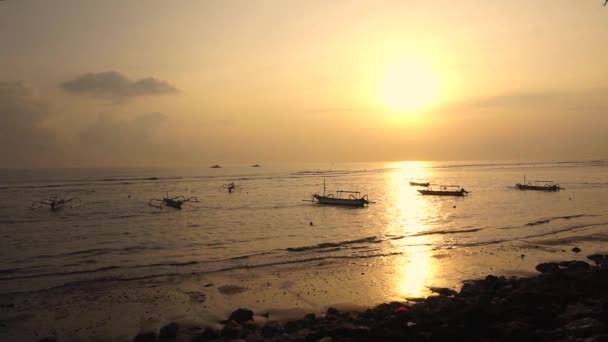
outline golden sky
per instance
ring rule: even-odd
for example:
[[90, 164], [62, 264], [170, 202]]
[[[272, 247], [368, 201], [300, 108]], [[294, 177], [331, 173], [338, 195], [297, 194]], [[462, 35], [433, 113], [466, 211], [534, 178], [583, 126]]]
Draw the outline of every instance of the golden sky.
[[361, 1], [145, 0], [53, 0], [0, 0], [0, 167], [131, 166], [145, 165], [316, 161], [327, 162], [417, 160], [551, 160], [605, 158], [608, 153], [608, 11], [601, 0], [561, 0]]

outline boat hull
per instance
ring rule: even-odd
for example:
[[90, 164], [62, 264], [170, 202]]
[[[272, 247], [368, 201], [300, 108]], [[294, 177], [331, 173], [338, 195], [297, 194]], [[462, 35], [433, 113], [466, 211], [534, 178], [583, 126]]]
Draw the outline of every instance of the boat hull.
[[547, 191], [556, 191], [560, 190], [560, 189], [559, 185], [541, 186], [530, 185], [517, 183], [515, 188], [522, 190], [526, 190]]
[[182, 205], [182, 203], [183, 202], [172, 199], [165, 198], [164, 200], [164, 204], [167, 206], [178, 209], [181, 209]]
[[408, 183], [412, 186], [423, 186], [427, 187], [431, 184], [427, 182], [427, 183], [411, 182]]
[[430, 190], [416, 190], [423, 195], [427, 195], [446, 196], [460, 196], [460, 197], [464, 196], [465, 192], [461, 191], [450, 191]]
[[316, 199], [319, 204], [330, 205], [348, 206], [357, 207], [363, 207], [370, 202], [364, 198], [356, 199], [337, 198], [333, 197], [317, 195], [314, 195], [313, 198]]

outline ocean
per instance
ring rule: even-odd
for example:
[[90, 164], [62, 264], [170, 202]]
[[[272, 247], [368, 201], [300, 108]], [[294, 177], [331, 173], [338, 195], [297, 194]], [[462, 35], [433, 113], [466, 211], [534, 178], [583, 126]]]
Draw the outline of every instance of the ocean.
[[[608, 234], [608, 162], [601, 161], [546, 163], [452, 163], [414, 162], [379, 164], [265, 165], [259, 168], [235, 167], [196, 170], [92, 169], [1, 171], [0, 223], [2, 239], [0, 281], [0, 292], [31, 291], [83, 281], [99, 281], [211, 272], [237, 268], [268, 267], [282, 263], [305, 263], [321, 259], [369, 258], [398, 253], [407, 257], [408, 248], [424, 245], [436, 251], [467, 247], [530, 241], [554, 249], [558, 237], [564, 248], [583, 240], [603, 245]], [[322, 193], [324, 181], [329, 191], [340, 189], [361, 191], [374, 202], [365, 208], [348, 208], [314, 205], [308, 201], [313, 193]], [[421, 196], [408, 182], [413, 180], [460, 185], [471, 193], [463, 198]], [[81, 199], [82, 206], [54, 211], [44, 209], [30, 210], [30, 203], [54, 195]], [[561, 184], [560, 192], [517, 191], [513, 185], [525, 176], [529, 179], [551, 179]], [[164, 197], [167, 193], [171, 196], [199, 197], [200, 203], [186, 203], [181, 211], [166, 207], [161, 210], [147, 205], [150, 199]], [[233, 181], [239, 187], [233, 194], [221, 189], [222, 185]]]
[[[421, 296], [431, 286], [440, 285], [456, 287], [463, 281], [493, 272], [504, 274], [534, 272], [533, 266], [538, 260], [584, 258], [588, 254], [603, 251], [608, 240], [608, 161], [528, 162], [410, 162], [335, 164], [265, 164], [259, 167], [225, 165], [219, 169], [49, 169], [0, 171], [0, 295], [7, 299], [17, 295], [22, 298], [59, 288], [78, 289], [106, 284], [127, 288], [137, 284], [170, 285], [181, 279], [227, 274], [272, 274], [287, 269], [302, 275], [297, 281], [301, 283], [312, 277], [335, 278], [348, 272], [350, 278], [315, 286], [315, 291], [330, 293], [343, 282], [351, 291], [335, 301], [356, 301], [365, 305], [391, 298]], [[352, 190], [367, 194], [373, 203], [363, 209], [316, 205], [310, 202], [313, 193], [323, 193], [324, 182], [328, 190]], [[428, 181], [435, 184], [458, 185], [470, 192], [466, 197], [423, 196], [408, 181]], [[54, 195], [82, 200], [82, 206], [52, 211], [47, 208], [30, 209], [32, 203]], [[523, 191], [515, 189], [514, 184], [523, 180], [552, 179], [563, 187], [559, 192]], [[185, 203], [182, 210], [148, 206], [150, 200], [166, 196], [198, 197], [199, 203]], [[309, 291], [297, 297], [311, 306], [326, 304], [334, 298], [330, 295], [312, 296]], [[237, 190], [230, 194], [221, 186], [231, 182], [237, 184]], [[365, 281], [355, 280], [355, 275], [365, 277]], [[582, 249], [581, 253], [572, 252], [575, 247]]]

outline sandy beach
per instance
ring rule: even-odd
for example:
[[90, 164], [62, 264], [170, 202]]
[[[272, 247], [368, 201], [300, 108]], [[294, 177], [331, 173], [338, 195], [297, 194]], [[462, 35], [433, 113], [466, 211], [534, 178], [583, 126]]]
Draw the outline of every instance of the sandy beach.
[[[469, 279], [482, 279], [492, 274], [510, 277], [534, 277], [538, 272], [535, 266], [545, 260], [587, 260], [587, 253], [566, 250], [543, 254], [518, 254], [510, 250], [492, 259], [493, 252], [487, 253], [482, 248], [462, 250], [455, 250], [446, 255], [436, 254], [438, 265], [475, 265], [462, 270], [444, 266], [445, 274], [432, 284], [421, 284], [417, 297], [404, 297], [401, 290], [392, 286], [397, 275], [391, 273], [395, 262], [401, 262], [399, 256], [368, 259], [355, 259], [345, 267], [337, 268], [331, 262], [325, 261], [303, 268], [297, 265], [283, 265], [279, 267], [235, 270], [208, 274], [204, 276], [179, 277], [174, 279], [147, 278], [128, 282], [81, 283], [25, 294], [2, 295], [0, 300], [3, 319], [0, 324], [0, 338], [9, 341], [36, 341], [46, 337], [56, 337], [58, 341], [130, 341], [139, 334], [152, 333], [158, 334], [167, 324], [176, 323], [180, 328], [178, 341], [189, 341], [191, 337], [207, 329], [216, 332], [218, 338], [235, 337], [222, 335], [226, 320], [235, 309], [244, 308], [253, 311], [255, 327], [253, 336], [239, 336], [249, 340], [260, 340], [259, 328], [274, 321], [281, 324], [313, 314], [317, 317], [327, 317], [328, 308], [334, 308], [350, 317], [383, 303], [398, 302], [409, 308], [415, 301], [432, 302], [435, 289], [447, 289], [447, 294], [457, 290]], [[301, 333], [294, 334], [290, 331], [285, 340], [312, 340]], [[512, 261], [512, 265], [498, 265], [506, 260]], [[492, 272], [493, 268], [499, 268], [501, 273]], [[267, 339], [283, 339], [273, 335]], [[347, 337], [333, 336], [339, 340]], [[465, 273], [471, 277], [462, 278]]]

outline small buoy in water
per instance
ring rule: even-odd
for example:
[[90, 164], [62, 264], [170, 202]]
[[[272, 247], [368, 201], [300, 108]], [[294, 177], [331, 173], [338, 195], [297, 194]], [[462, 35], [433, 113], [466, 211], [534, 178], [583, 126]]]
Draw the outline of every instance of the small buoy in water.
[[571, 200], [571, 197], [569, 197], [569, 200]]
[[313, 222], [311, 220], [309, 223], [310, 226], [313, 226]]
[[453, 208], [456, 208], [456, 205], [454, 205]]
[[578, 247], [574, 247], [573, 249], [572, 247], [572, 251], [576, 253], [582, 252], [580, 251], [582, 250]]
[[521, 258], [524, 259], [525, 258], [525, 254], [521, 254]]
[[128, 198], [131, 198], [131, 195], [129, 193]]

